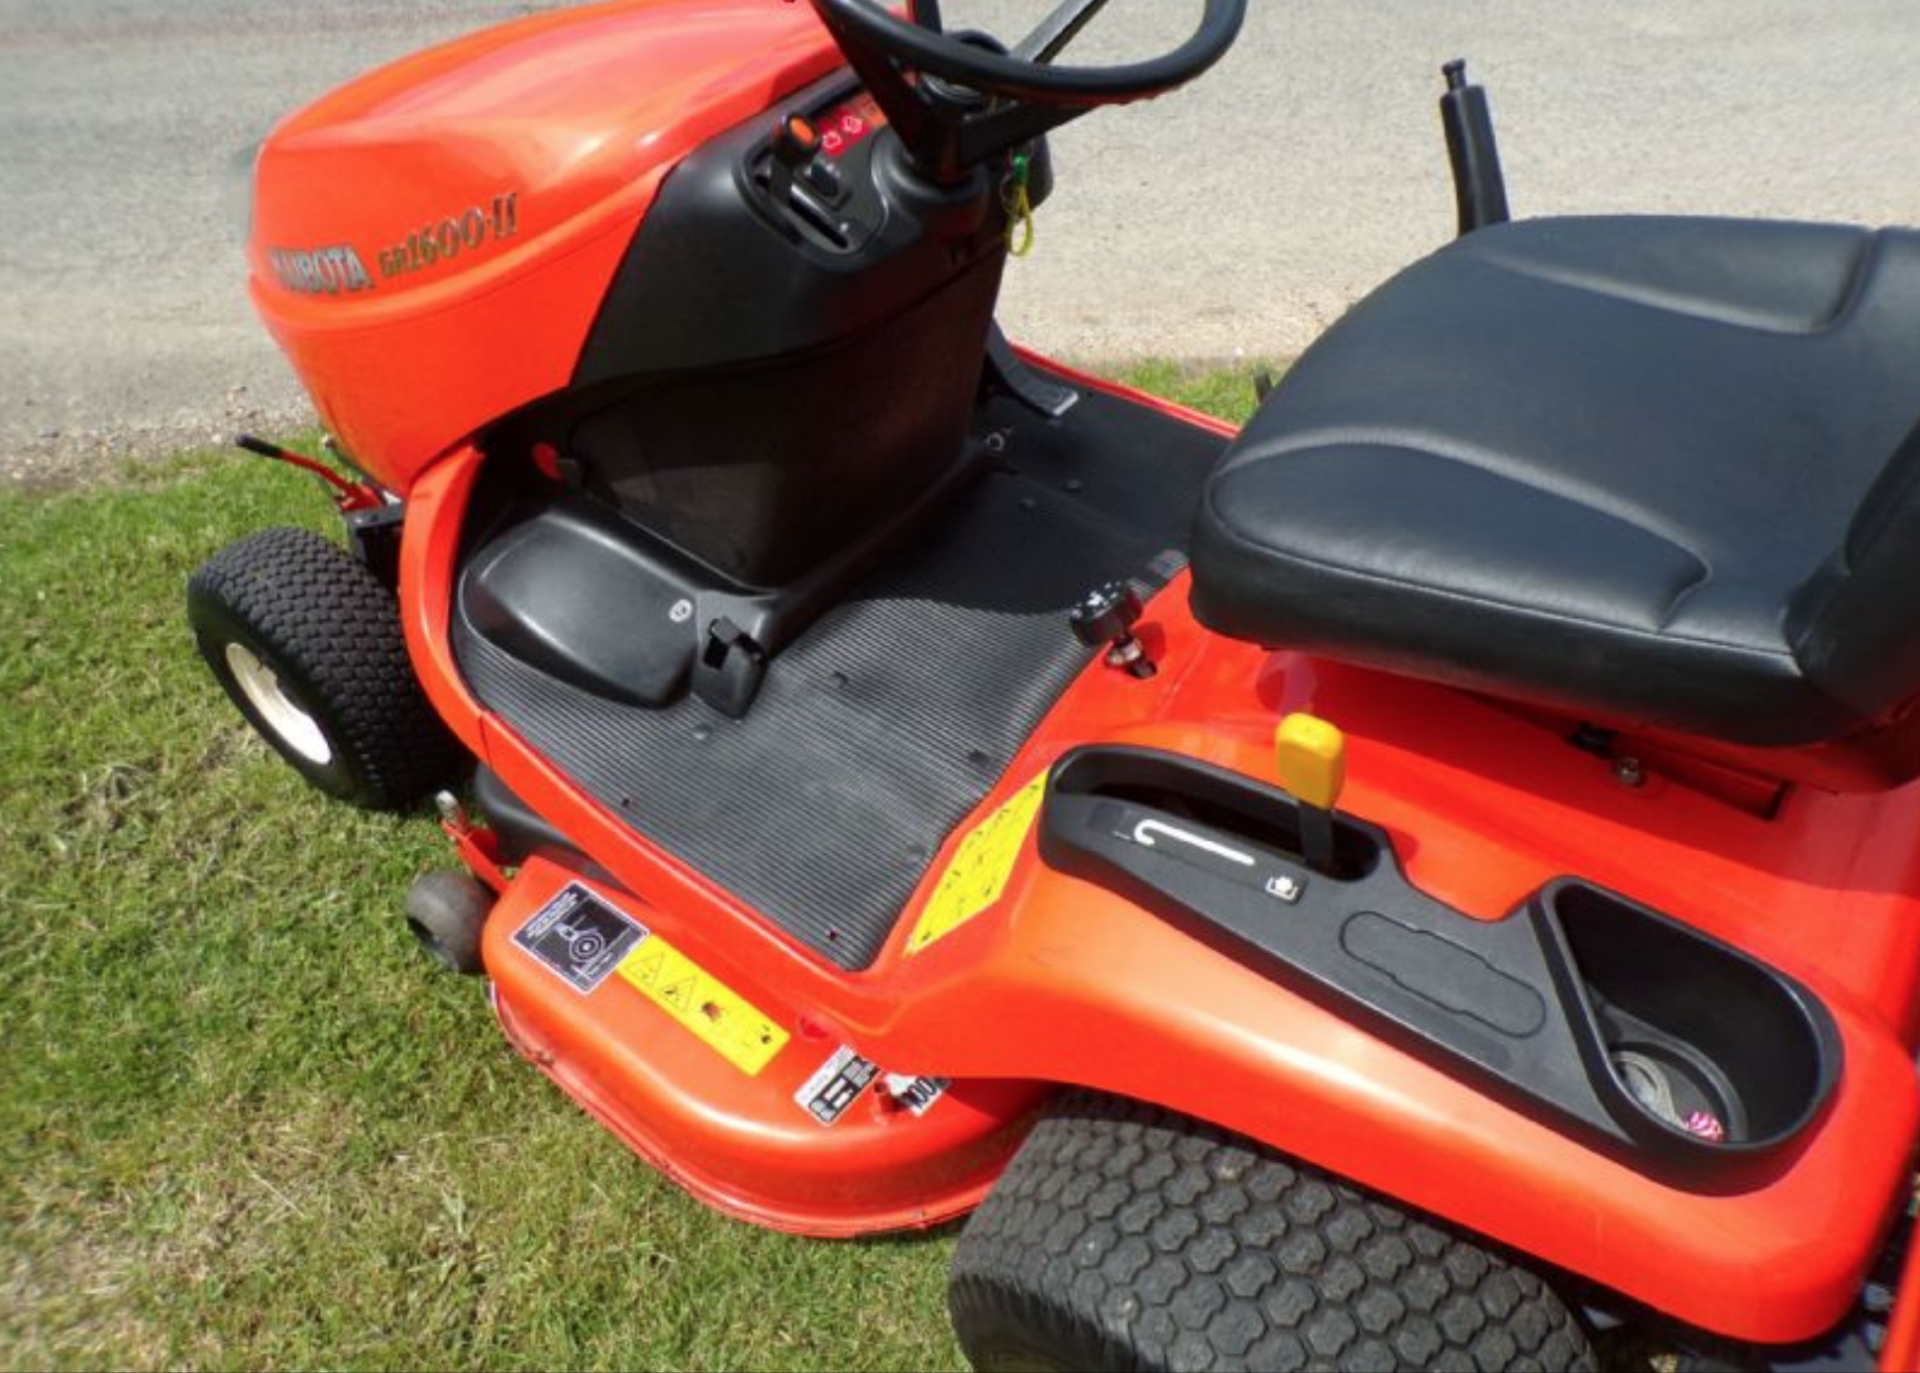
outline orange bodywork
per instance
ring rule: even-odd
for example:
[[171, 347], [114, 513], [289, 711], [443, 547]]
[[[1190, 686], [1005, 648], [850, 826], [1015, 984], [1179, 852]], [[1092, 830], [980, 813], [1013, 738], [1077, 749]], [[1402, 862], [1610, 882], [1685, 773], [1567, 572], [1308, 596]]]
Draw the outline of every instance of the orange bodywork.
[[[1253, 1136], [1712, 1330], [1767, 1343], [1811, 1338], [1846, 1313], [1903, 1186], [1920, 1111], [1910, 1047], [1915, 1037], [1920, 786], [1868, 797], [1795, 792], [1772, 820], [1657, 776], [1635, 789], [1540, 725], [1467, 695], [1218, 639], [1193, 622], [1181, 580], [1150, 604], [1144, 627], [1163, 669], [1147, 683], [1096, 666], [1065, 695], [973, 819], [984, 818], [1073, 746], [1099, 741], [1160, 747], [1270, 780], [1272, 730], [1281, 714], [1303, 709], [1340, 724], [1351, 741], [1345, 809], [1387, 828], [1414, 883], [1469, 914], [1495, 919], [1552, 876], [1578, 873], [1742, 946], [1809, 984], [1832, 1009], [1845, 1041], [1845, 1077], [1823, 1121], [1797, 1154], [1709, 1193], [1672, 1187], [1598, 1153], [1189, 938], [1115, 894], [1047, 869], [1028, 841], [1002, 899], [978, 918], [918, 954], [903, 948], [917, 910], [974, 821], [959, 826], [874, 967], [850, 976], [816, 958], [584, 796], [461, 686], [445, 646], [459, 515], [482, 460], [466, 450], [429, 472], [416, 488], [402, 568], [408, 639], [438, 707], [511, 787], [586, 848], [624, 886], [631, 911], [795, 1034], [760, 1079], [741, 1074], [617, 980], [583, 999], [510, 944], [512, 931], [572, 875], [531, 863], [490, 924], [487, 951], [503, 1022], [534, 1059], [633, 1145], [714, 1205], [765, 1223], [829, 1236], [935, 1222], [971, 1207], [1012, 1144], [1035, 1096], [1012, 1081], [1081, 1084], [1169, 1105]], [[863, 1117], [854, 1127], [820, 1130], [792, 1104], [792, 1090], [840, 1043], [890, 1070], [958, 1079], [953, 1110]]]
[[249, 255], [253, 301], [330, 427], [364, 471], [403, 496], [429, 459], [504, 414], [566, 386], [610, 282], [663, 178], [690, 151], [842, 64], [808, 5], [752, 0], [623, 0], [536, 17], [415, 55], [357, 80], [290, 117], [271, 133], [257, 162]]
[[1906, 1373], [1920, 1366], [1920, 1246], [1909, 1251], [1896, 1295], [1886, 1341], [1880, 1352], [1879, 1368], [1889, 1373]]
[[[499, 1017], [515, 1044], [620, 1136], [712, 1205], [764, 1224], [830, 1236], [933, 1224], [977, 1204], [1048, 1092], [1073, 1083], [1160, 1103], [1241, 1132], [1709, 1330], [1761, 1342], [1818, 1336], [1847, 1313], [1905, 1186], [1920, 1110], [1912, 1058], [1920, 1024], [1920, 787], [1845, 797], [1795, 789], [1771, 815], [1658, 772], [1631, 789], [1543, 722], [1456, 692], [1217, 638], [1195, 623], [1181, 579], [1150, 603], [1140, 633], [1162, 668], [1146, 682], [1094, 665], [1062, 698], [973, 817], [954, 831], [874, 966], [852, 975], [826, 963], [594, 802], [466, 689], [448, 635], [466, 509], [484, 460], [476, 436], [498, 418], [568, 385], [594, 317], [661, 183], [684, 155], [835, 69], [841, 61], [807, 6], [768, 0], [625, 0], [528, 20], [408, 59], [351, 85], [281, 124], [261, 153], [251, 254], [253, 298], [331, 427], [367, 474], [408, 499], [399, 588], [409, 647], [430, 699], [452, 728], [511, 789], [612, 875], [602, 894], [780, 1027], [788, 1038], [764, 1068], [746, 1072], [617, 976], [583, 996], [515, 945], [513, 933], [578, 874], [534, 858], [509, 883], [485, 936]], [[934, 944], [908, 952], [916, 917], [965, 835], [1072, 748], [1099, 742], [1160, 748], [1270, 781], [1276, 720], [1298, 710], [1333, 721], [1351, 740], [1343, 808], [1386, 829], [1413, 884], [1467, 914], [1495, 920], [1555, 876], [1579, 875], [1695, 925], [1800, 979], [1827, 1003], [1844, 1039], [1844, 1077], [1824, 1116], [1796, 1152], [1702, 1192], [1658, 1181], [1509, 1106], [1191, 938], [1116, 894], [1045, 867], [1029, 834], [999, 900]], [[807, 1117], [795, 1094], [842, 1045], [890, 1072], [953, 1081], [924, 1113], [872, 1091], [830, 1129]], [[1889, 1358], [1916, 1350], [1915, 1301], [1905, 1301]]]

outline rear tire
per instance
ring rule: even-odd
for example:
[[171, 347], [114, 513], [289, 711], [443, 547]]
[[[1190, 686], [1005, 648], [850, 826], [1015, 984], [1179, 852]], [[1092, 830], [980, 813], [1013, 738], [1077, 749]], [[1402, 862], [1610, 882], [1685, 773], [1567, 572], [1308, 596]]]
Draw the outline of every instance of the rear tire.
[[1587, 1370], [1597, 1367], [1592, 1348], [1575, 1315], [1540, 1277], [1471, 1239], [1262, 1146], [1158, 1108], [1077, 1091], [1062, 1100], [1035, 1129], [967, 1228], [955, 1255], [948, 1297], [956, 1331], [974, 1369], [1002, 1373], [1023, 1369], [1233, 1370], [1442, 1368]]
[[458, 777], [466, 760], [462, 749], [431, 709], [412, 670], [394, 597], [371, 573], [336, 546], [308, 531], [276, 527], [230, 545], [204, 564], [188, 583], [188, 614], [200, 653], [230, 698], [259, 733], [310, 782], [328, 794], [370, 809], [401, 809]]

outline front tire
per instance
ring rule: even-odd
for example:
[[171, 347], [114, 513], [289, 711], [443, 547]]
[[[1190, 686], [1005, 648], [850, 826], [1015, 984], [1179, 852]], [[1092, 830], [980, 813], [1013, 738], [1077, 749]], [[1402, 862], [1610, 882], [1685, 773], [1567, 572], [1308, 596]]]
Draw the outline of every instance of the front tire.
[[485, 925], [495, 900], [491, 892], [469, 873], [447, 870], [424, 873], [410, 888], [404, 904], [408, 927], [422, 947], [444, 968], [460, 975], [477, 976], [486, 974], [482, 953]]
[[1076, 1091], [1063, 1099], [1035, 1129], [966, 1229], [954, 1261], [948, 1297], [957, 1335], [976, 1370], [1232, 1370], [1444, 1368], [1581, 1370], [1596, 1368], [1593, 1350], [1573, 1313], [1540, 1277], [1469, 1238], [1264, 1147], [1156, 1107]]
[[199, 651], [220, 684], [255, 729], [312, 784], [330, 795], [370, 809], [401, 809], [456, 778], [466, 760], [458, 743], [434, 714], [410, 666], [395, 599], [373, 574], [336, 546], [309, 531], [276, 527], [230, 545], [204, 564], [188, 583], [188, 613]]

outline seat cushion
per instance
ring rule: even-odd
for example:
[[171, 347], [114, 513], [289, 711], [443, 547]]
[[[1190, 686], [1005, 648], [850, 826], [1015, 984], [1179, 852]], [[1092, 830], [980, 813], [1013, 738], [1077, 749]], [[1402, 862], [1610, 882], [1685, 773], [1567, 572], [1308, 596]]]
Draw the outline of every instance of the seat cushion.
[[[1920, 686], [1859, 634], [1920, 641], [1908, 560], [1892, 555], [1866, 507], [1919, 496], [1920, 444], [1920, 234], [1780, 223], [1663, 218], [1536, 220], [1477, 231], [1406, 271], [1361, 303], [1299, 361], [1223, 459], [1202, 501], [1193, 553], [1195, 612], [1214, 630], [1564, 709], [1601, 722], [1659, 726], [1741, 745], [1783, 747], [1827, 741], [1872, 724]], [[1863, 530], [1877, 539], [1877, 557], [1858, 558]], [[1855, 633], [1833, 615], [1875, 625]]]

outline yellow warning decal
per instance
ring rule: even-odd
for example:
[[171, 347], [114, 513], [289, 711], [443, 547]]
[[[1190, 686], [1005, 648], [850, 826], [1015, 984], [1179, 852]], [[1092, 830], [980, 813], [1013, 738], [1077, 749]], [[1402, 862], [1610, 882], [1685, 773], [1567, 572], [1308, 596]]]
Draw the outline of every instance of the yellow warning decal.
[[748, 1076], [757, 1075], [784, 1047], [791, 1035], [656, 933], [650, 935], [618, 967], [620, 976]]
[[979, 915], [1000, 900], [1042, 802], [1048, 776], [1043, 772], [965, 837], [927, 903], [907, 943], [907, 954], [917, 953]]

